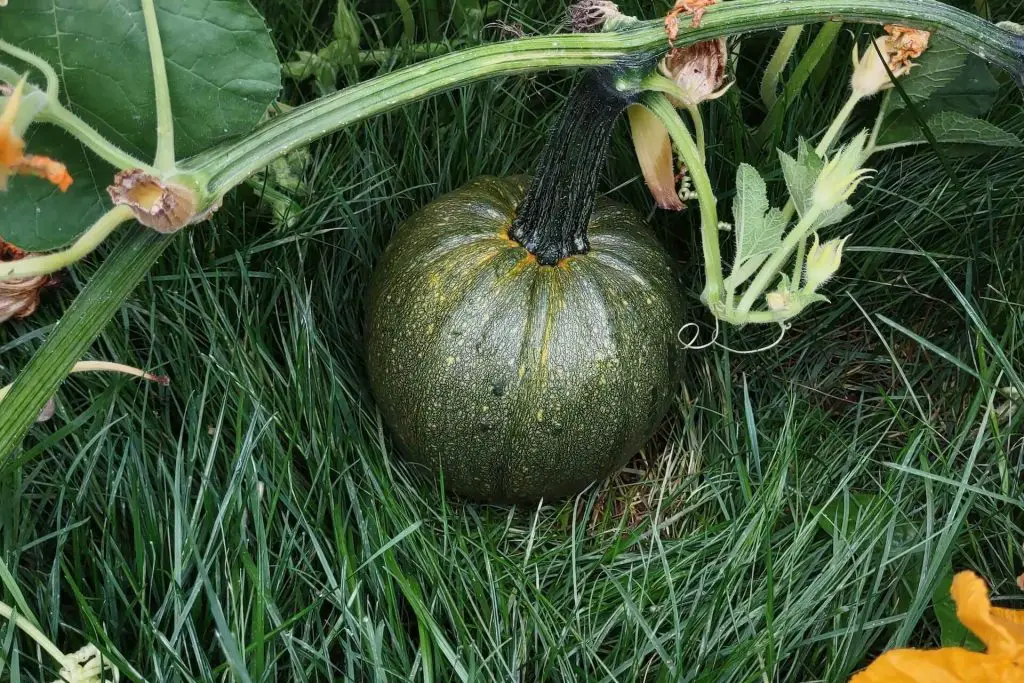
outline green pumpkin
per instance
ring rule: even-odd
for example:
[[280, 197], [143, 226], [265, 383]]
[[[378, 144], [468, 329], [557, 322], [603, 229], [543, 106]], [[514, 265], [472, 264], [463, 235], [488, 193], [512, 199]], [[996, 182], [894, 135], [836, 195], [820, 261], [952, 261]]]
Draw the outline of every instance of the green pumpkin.
[[534, 178], [481, 178], [431, 203], [402, 225], [377, 268], [371, 285], [367, 347], [371, 383], [384, 419], [407, 458], [443, 476], [447, 489], [477, 500], [515, 502], [568, 496], [617, 470], [645, 444], [663, 418], [676, 388], [681, 300], [671, 262], [645, 223], [629, 208], [594, 197], [614, 121], [637, 93], [621, 87], [621, 72], [595, 70], [580, 82], [550, 137]]
[[665, 415], [676, 387], [680, 298], [671, 262], [651, 231], [630, 208], [599, 200], [588, 223], [590, 250], [547, 267], [507, 234], [526, 189], [525, 179], [480, 178], [432, 203], [407, 220], [391, 243], [372, 281], [367, 345], [372, 386], [385, 421], [408, 459], [444, 474], [446, 488], [476, 500], [521, 501], [567, 496], [619, 469], [648, 440]]

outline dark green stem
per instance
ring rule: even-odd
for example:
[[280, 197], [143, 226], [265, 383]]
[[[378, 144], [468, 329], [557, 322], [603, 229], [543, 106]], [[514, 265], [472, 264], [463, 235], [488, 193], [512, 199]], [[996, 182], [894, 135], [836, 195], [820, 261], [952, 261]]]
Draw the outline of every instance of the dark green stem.
[[525, 246], [542, 265], [554, 265], [568, 256], [586, 253], [589, 249], [587, 229], [594, 205], [597, 182], [603, 167], [611, 134], [616, 120], [625, 108], [637, 100], [637, 91], [623, 92], [616, 88], [614, 71], [601, 69], [586, 74], [574, 89], [558, 121], [550, 133], [535, 175], [510, 230], [510, 237]]

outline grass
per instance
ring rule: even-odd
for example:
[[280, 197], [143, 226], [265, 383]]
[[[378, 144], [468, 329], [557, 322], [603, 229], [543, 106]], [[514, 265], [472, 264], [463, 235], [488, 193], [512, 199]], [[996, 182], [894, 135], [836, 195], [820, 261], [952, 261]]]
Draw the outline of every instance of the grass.
[[[13, 604], [16, 589], [48, 635], [68, 652], [93, 641], [133, 680], [160, 681], [842, 681], [887, 646], [936, 646], [942, 638], [932, 595], [954, 569], [972, 568], [988, 578], [1003, 605], [1022, 605], [1014, 580], [1024, 563], [1024, 436], [1021, 414], [998, 389], [1021, 386], [1024, 283], [1024, 159], [1012, 152], [950, 158], [951, 178], [930, 150], [885, 155], [844, 230], [855, 234], [841, 278], [829, 285], [833, 303], [805, 313], [780, 347], [750, 357], [715, 349], [690, 354], [686, 384], [663, 431], [623, 474], [571, 501], [536, 508], [479, 506], [446, 499], [433, 481], [411, 478], [394, 453], [366, 390], [361, 351], [362, 310], [368, 274], [393, 230], [416, 207], [479, 174], [529, 171], [566, 84], [565, 73], [503, 80], [469, 87], [354, 127], [316, 145], [296, 226], [278, 230], [254, 198], [240, 192], [209, 222], [182, 235], [96, 344], [91, 356], [136, 364], [172, 376], [170, 389], [107, 378], [75, 377], [62, 387], [56, 419], [35, 429], [25, 444], [23, 468], [0, 487], [0, 557], [13, 576], [0, 582], [0, 599]], [[648, 214], [687, 270], [695, 318], [701, 277], [695, 215], [654, 212], [622, 129], [613, 147], [605, 187]], [[736, 163], [746, 158], [779, 177], [768, 154], [750, 149], [750, 129], [760, 118], [754, 77], [708, 109], [713, 179], [725, 198]], [[779, 146], [792, 150], [798, 135], [821, 133], [840, 104], [848, 36], [827, 78], [812, 79], [781, 126]], [[0, 330], [0, 371], [5, 381], [24, 363], [95, 266], [97, 260], [76, 269], [36, 318]], [[286, 59], [329, 38], [330, 3], [261, 1]], [[0, 680], [47, 681], [58, 675], [45, 655], [0, 625]], [[530, 0], [505, 9], [504, 21], [532, 32], [554, 28], [562, 8]], [[397, 3], [364, 2], [364, 26], [396, 39], [403, 29]], [[1010, 130], [1024, 130], [1020, 93], [1007, 88], [992, 117]], [[768, 61], [767, 40], [751, 36], [741, 53], [741, 75]], [[421, 36], [458, 27], [426, 26], [438, 3], [412, 3]], [[740, 331], [724, 340], [734, 348], [758, 347], [772, 334]], [[993, 17], [1022, 21], [1021, 9], [1009, 1], [988, 4]], [[285, 94], [293, 103], [310, 94], [304, 85]]]

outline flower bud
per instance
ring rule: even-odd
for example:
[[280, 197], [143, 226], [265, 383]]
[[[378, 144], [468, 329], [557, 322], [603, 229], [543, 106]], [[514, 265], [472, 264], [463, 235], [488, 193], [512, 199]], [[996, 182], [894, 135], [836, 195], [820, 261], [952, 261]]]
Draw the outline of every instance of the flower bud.
[[777, 290], [766, 294], [766, 300], [769, 310], [776, 312], [786, 312], [790, 305], [792, 299], [790, 291]]
[[813, 244], [807, 252], [805, 270], [805, 290], [812, 292], [817, 290], [822, 285], [833, 277], [840, 267], [843, 249], [849, 237], [833, 239], [821, 244], [816, 232]]
[[853, 55], [854, 71], [851, 81], [852, 92], [862, 98], [871, 96], [893, 87], [890, 70], [893, 77], [898, 78], [908, 73], [916, 64], [910, 61], [919, 57], [929, 47], [930, 32], [894, 25], [888, 25], [884, 27], [888, 34], [875, 39], [872, 45], [867, 48], [863, 56], [859, 55], [858, 47], [854, 46]]
[[668, 95], [674, 106], [680, 108], [696, 106], [703, 102], [721, 97], [732, 84], [724, 86], [727, 56], [726, 42], [724, 38], [699, 42], [683, 48], [672, 48], [661, 62], [659, 69], [662, 74], [675, 82], [679, 89], [677, 93]]
[[833, 158], [825, 164], [814, 185], [812, 200], [816, 208], [823, 214], [845, 202], [853, 193], [863, 180], [874, 172], [872, 169], [862, 169], [861, 165], [865, 157], [866, 134], [862, 132], [849, 143], [837, 151]]

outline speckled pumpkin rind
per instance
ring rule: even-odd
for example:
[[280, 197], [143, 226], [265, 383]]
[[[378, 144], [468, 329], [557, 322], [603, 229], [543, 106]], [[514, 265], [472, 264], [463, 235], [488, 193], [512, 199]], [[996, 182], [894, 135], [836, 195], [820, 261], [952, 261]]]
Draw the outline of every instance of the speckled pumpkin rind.
[[408, 459], [444, 476], [447, 489], [476, 500], [516, 502], [567, 496], [619, 469], [648, 440], [664, 416], [676, 388], [679, 351], [675, 336], [681, 324], [680, 297], [671, 262], [649, 228], [630, 208], [599, 199], [588, 227], [591, 251], [546, 267], [506, 235], [529, 179], [483, 177], [425, 206], [401, 226], [373, 275], [368, 320], [368, 362], [373, 390], [385, 421]]

